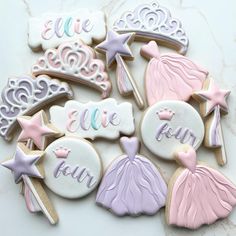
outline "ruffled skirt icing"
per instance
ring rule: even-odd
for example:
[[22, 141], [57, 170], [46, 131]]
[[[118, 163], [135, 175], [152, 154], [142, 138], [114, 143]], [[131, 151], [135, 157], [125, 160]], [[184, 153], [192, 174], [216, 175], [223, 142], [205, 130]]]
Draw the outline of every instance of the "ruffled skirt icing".
[[96, 197], [96, 202], [109, 209], [119, 216], [126, 215], [134, 215], [145, 214], [152, 215], [156, 213], [159, 209], [165, 205], [167, 191], [167, 187], [165, 182], [156, 167], [147, 159], [141, 156], [136, 156], [132, 162], [127, 156], [123, 156], [117, 160], [109, 167], [104, 176]]
[[194, 174], [187, 169], [184, 170], [177, 178], [172, 189], [168, 215], [168, 220], [169, 224], [173, 224], [179, 226], [194, 229], [199, 227], [204, 224], [210, 224], [214, 222], [218, 219], [227, 217], [236, 203], [236, 188], [230, 181], [217, 171], [208, 167], [198, 165]]

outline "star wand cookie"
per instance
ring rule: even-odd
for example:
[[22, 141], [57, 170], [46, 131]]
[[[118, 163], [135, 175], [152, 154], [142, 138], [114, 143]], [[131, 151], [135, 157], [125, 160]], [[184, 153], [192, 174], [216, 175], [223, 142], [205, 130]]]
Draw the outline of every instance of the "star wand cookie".
[[116, 70], [117, 84], [119, 91], [122, 96], [126, 96], [132, 94], [133, 94], [134, 98], [140, 110], [144, 108], [144, 102], [135, 82], [128, 69], [123, 59], [124, 58], [133, 60], [133, 56], [131, 51], [128, 45], [133, 41], [134, 37], [134, 33], [119, 34], [115, 32], [110, 30], [107, 34], [106, 40], [96, 46], [96, 50], [106, 55], [106, 61], [108, 68], [116, 61], [117, 65]]
[[198, 91], [193, 94], [193, 98], [200, 102], [200, 112], [203, 117], [206, 117], [205, 122], [205, 129], [206, 131], [204, 143], [206, 147], [215, 149], [215, 154], [219, 165], [225, 165], [227, 161], [226, 152], [225, 152], [223, 136], [222, 130], [220, 122], [221, 118], [221, 114], [228, 114], [228, 106], [226, 101], [231, 91], [221, 89], [217, 86], [212, 78], [208, 78], [204, 83], [203, 90]]
[[[42, 167], [41, 160], [44, 154], [44, 150], [46, 146], [46, 138], [61, 135], [48, 121], [46, 115], [44, 111], [40, 111], [31, 117], [29, 116], [22, 116], [17, 118], [22, 130], [19, 136], [17, 148], [13, 158], [2, 163], [2, 167], [3, 166], [9, 169], [14, 173], [15, 184], [22, 183], [22, 187], [21, 191], [24, 196], [27, 208], [31, 213], [42, 212], [47, 218], [51, 224], [55, 224], [58, 222], [58, 218], [57, 214], [42, 185], [40, 179], [44, 179], [44, 171]], [[41, 151], [33, 151], [34, 145]]]

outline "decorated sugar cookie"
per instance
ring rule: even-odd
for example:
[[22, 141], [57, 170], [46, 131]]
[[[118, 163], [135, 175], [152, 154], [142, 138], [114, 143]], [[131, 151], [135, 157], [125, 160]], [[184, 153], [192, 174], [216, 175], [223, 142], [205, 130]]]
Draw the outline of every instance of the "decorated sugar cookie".
[[102, 165], [98, 154], [91, 144], [87, 141], [83, 139], [76, 138], [70, 137], [62, 137], [53, 142], [46, 148], [45, 153], [44, 163], [45, 171], [45, 177], [44, 181], [48, 188], [52, 190], [55, 193], [63, 197], [71, 199], [80, 198], [88, 194], [93, 191], [100, 181], [102, 170]]
[[158, 46], [155, 41], [151, 41], [147, 44], [141, 48], [141, 55], [151, 60], [150, 61], [147, 67], [145, 75], [145, 82], [146, 94], [149, 106], [150, 106], [161, 100], [174, 100], [187, 101], [190, 99], [193, 92], [201, 89], [204, 81], [208, 74], [206, 70], [200, 67], [186, 57], [175, 53], [168, 53], [161, 55], [160, 54]]
[[177, 170], [171, 179], [168, 188], [168, 197], [166, 211], [166, 217], [168, 224], [174, 225], [191, 229], [195, 229], [205, 224], [212, 224], [217, 220], [228, 216], [236, 204], [236, 186], [219, 172], [211, 168], [201, 164], [198, 164], [196, 160], [196, 151], [190, 146], [185, 146], [175, 153], [176, 160], [183, 166]]
[[38, 18], [34, 17], [30, 18], [29, 23], [29, 27], [28, 40], [29, 46], [33, 49], [38, 49], [42, 46], [43, 50], [56, 47], [60, 44], [64, 42], [69, 41], [80, 39], [87, 44], [92, 44], [92, 41], [101, 41], [104, 39], [106, 32], [105, 20], [105, 16], [103, 12], [99, 11], [91, 11], [87, 9], [78, 9], [74, 12], [62, 13], [46, 13]]
[[133, 95], [138, 106], [141, 110], [144, 106], [144, 103], [141, 95], [134, 80], [128, 70], [127, 66], [122, 58], [131, 59], [132, 61], [133, 57], [131, 50], [128, 45], [133, 41], [134, 35], [133, 33], [128, 33], [120, 35], [115, 32], [110, 30], [107, 34], [106, 40], [95, 47], [100, 52], [106, 54], [106, 61], [108, 66], [110, 66], [116, 62], [117, 64], [116, 71], [117, 83], [118, 89], [121, 95], [126, 96], [131, 94]]
[[45, 74], [65, 80], [83, 84], [91, 87], [96, 89], [102, 93], [102, 97], [104, 98], [108, 97], [111, 91], [111, 83], [105, 70], [104, 62], [96, 58], [95, 53], [93, 49], [82, 42], [83, 41], [76, 40], [76, 41], [61, 43], [57, 49], [48, 49], [44, 54], [44, 56], [40, 57], [37, 61], [32, 67], [32, 73], [35, 75]]
[[45, 75], [42, 75], [35, 78], [27, 76], [16, 77], [10, 78], [7, 85], [3, 90], [1, 95], [2, 99], [2, 104], [0, 104], [0, 134], [4, 139], [9, 140], [13, 137], [13, 131], [17, 124], [17, 117], [30, 115], [39, 110], [44, 106], [53, 101], [62, 97], [72, 98], [73, 94], [72, 90], [67, 83], [56, 80], [49, 77]]
[[206, 133], [204, 141], [205, 147], [214, 148], [218, 164], [223, 165], [227, 163], [227, 158], [224, 146], [223, 134], [220, 122], [221, 114], [228, 114], [228, 106], [226, 100], [230, 94], [229, 90], [220, 89], [216, 84], [212, 78], [208, 78], [204, 83], [203, 90], [198, 91], [193, 94], [193, 98], [200, 102], [200, 112], [203, 117], [205, 117], [205, 129]]
[[61, 135], [59, 131], [51, 124], [49, 123], [45, 113], [44, 111], [40, 111], [32, 116], [33, 117], [26, 116], [22, 116], [17, 118], [17, 120], [20, 125], [22, 129], [17, 141], [26, 142], [32, 141], [35, 144], [38, 149], [43, 150], [45, 149], [47, 143], [46, 142], [46, 138], [48, 137], [59, 136]]
[[110, 210], [115, 214], [120, 216], [125, 215], [138, 215], [143, 214], [152, 215], [156, 213], [160, 208], [164, 206], [166, 201], [167, 187], [163, 178], [156, 167], [145, 157], [139, 154], [138, 155], [139, 147], [139, 140], [135, 137], [130, 138], [126, 137], [122, 137], [120, 140], [122, 148], [125, 153], [113, 161], [106, 171], [103, 178], [97, 194], [96, 201], [97, 203]]
[[120, 33], [130, 33], [135, 32], [137, 39], [149, 41], [150, 40], [155, 40], [167, 46], [176, 48], [181, 54], [185, 54], [187, 52], [189, 41], [183, 28], [181, 22], [177, 19], [172, 17], [170, 11], [164, 7], [160, 6], [157, 1], [153, 1], [155, 2], [142, 4], [138, 6], [132, 11], [127, 11], [114, 23], [113, 28], [116, 31]]
[[2, 167], [3, 166], [11, 170], [14, 176], [15, 182], [19, 183], [23, 180], [23, 192], [28, 210], [33, 213], [39, 212], [43, 212], [46, 217], [47, 217], [51, 224], [56, 224], [58, 220], [58, 216], [51, 203], [47, 196], [47, 195], [38, 179], [42, 179], [44, 177], [44, 173], [42, 167], [38, 164], [40, 164], [40, 160], [45, 153], [42, 151], [35, 151], [29, 150], [24, 144], [20, 143], [17, 146], [15, 154], [13, 158], [2, 163]]
[[164, 101], [158, 102], [154, 105], [148, 108], [144, 114], [141, 123], [140, 128], [142, 139], [146, 147], [152, 152], [159, 157], [169, 160], [173, 160], [173, 155], [177, 147], [187, 144], [191, 145], [195, 150], [200, 146], [204, 137], [204, 125], [202, 120], [199, 114], [193, 107], [186, 103], [181, 101]]
[[66, 103], [64, 107], [58, 106], [52, 106], [50, 109], [50, 120], [59, 130], [67, 135], [93, 139], [100, 137], [110, 139], [115, 139], [119, 137], [121, 133], [127, 135], [131, 135], [135, 130], [133, 113], [132, 108], [132, 104], [125, 102], [118, 105], [115, 99], [110, 98], [97, 102], [89, 102], [84, 104], [77, 101], [72, 100]]

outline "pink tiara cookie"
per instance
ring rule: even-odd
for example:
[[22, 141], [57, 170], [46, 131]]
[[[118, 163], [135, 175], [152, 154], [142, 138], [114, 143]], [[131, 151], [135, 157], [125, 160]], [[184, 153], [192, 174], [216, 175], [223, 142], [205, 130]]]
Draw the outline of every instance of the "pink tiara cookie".
[[95, 53], [92, 48], [86, 45], [81, 41], [77, 40], [77, 41], [63, 43], [56, 49], [48, 49], [44, 54], [44, 56], [40, 57], [36, 63], [32, 67], [32, 72], [34, 75], [45, 74], [49, 75], [54, 76], [61, 79], [68, 80], [76, 82], [90, 86], [102, 92], [102, 97], [104, 98], [108, 97], [111, 91], [112, 86], [105, 69], [104, 63], [100, 60], [95, 58]]

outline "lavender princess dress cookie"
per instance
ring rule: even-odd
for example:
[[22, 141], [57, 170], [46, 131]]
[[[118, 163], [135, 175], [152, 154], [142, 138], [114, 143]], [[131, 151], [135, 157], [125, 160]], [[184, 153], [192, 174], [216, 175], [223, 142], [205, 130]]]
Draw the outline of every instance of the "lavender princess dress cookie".
[[95, 202], [110, 210], [115, 214], [120, 216], [125, 215], [138, 215], [142, 214], [153, 215], [162, 207], [165, 205], [167, 191], [167, 187], [165, 182], [158, 170], [147, 158], [138, 154], [139, 146], [139, 140], [135, 137], [130, 138], [126, 137], [121, 137], [120, 142], [125, 154], [117, 158], [106, 171], [98, 191]]

